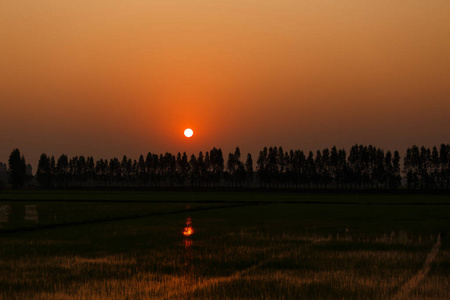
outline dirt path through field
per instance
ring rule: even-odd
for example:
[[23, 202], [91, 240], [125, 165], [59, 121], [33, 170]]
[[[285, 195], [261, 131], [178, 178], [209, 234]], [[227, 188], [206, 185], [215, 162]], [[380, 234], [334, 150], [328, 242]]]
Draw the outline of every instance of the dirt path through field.
[[160, 299], [173, 299], [182, 298], [182, 295], [189, 295], [197, 290], [205, 288], [212, 285], [229, 282], [233, 280], [237, 279], [243, 276], [260, 267], [272, 259], [261, 261], [245, 269], [236, 272], [228, 276], [224, 276], [207, 279], [199, 281], [193, 284], [188, 284], [189, 286], [184, 290], [179, 291], [175, 290], [159, 298]]
[[439, 252], [441, 244], [441, 235], [439, 234], [436, 242], [429, 253], [425, 262], [422, 268], [408, 281], [400, 288], [398, 293], [392, 299], [409, 299], [409, 295], [414, 288], [426, 277], [430, 270], [431, 265]]
[[[223, 276], [202, 280], [198, 281], [195, 283], [190, 283], [188, 287], [184, 290], [172, 291], [157, 299], [173, 299], [182, 298], [183, 295], [189, 295], [193, 293], [197, 290], [200, 290], [209, 287], [209, 286], [221, 284], [233, 281], [246, 275], [279, 257], [286, 255], [286, 247], [276, 247], [274, 250], [278, 253], [269, 258], [261, 261], [245, 269], [237, 271], [232, 274], [228, 276]], [[309, 240], [309, 243], [303, 246], [309, 246], [313, 244], [330, 241], [328, 238], [317, 238], [315, 239]], [[298, 249], [288, 250], [287, 251], [289, 254], [293, 251], [298, 251]]]

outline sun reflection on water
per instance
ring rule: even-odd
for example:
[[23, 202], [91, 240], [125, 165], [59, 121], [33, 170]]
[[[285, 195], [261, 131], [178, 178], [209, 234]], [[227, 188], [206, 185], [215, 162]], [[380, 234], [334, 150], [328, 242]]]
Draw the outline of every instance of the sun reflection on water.
[[191, 240], [186, 239], [184, 242], [186, 248], [189, 248], [193, 245], [193, 241]]
[[184, 284], [183, 289], [186, 297], [184, 298], [189, 298], [188, 294], [192, 287], [194, 275], [193, 254], [193, 242], [192, 235], [194, 234], [194, 230], [192, 226], [192, 222], [190, 217], [188, 217], [184, 228], [182, 234], [184, 238], [184, 249], [185, 247], [184, 256], [184, 265], [183, 269], [184, 279]]
[[186, 221], [186, 225], [184, 229], [183, 234], [186, 237], [190, 237], [194, 232], [194, 230], [192, 226], [191, 218], [189, 216]]
[[186, 254], [186, 256], [191, 256], [190, 249], [193, 245], [192, 235], [195, 233], [194, 229], [192, 226], [192, 222], [190, 217], [189, 216], [186, 220], [186, 224], [183, 231], [184, 241], [184, 245], [187, 251]]

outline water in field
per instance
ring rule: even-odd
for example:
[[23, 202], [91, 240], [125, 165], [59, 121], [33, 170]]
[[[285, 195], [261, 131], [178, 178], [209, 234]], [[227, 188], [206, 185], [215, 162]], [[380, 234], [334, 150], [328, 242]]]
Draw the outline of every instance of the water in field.
[[185, 297], [187, 297], [195, 279], [193, 260], [194, 255], [193, 250], [194, 243], [192, 237], [195, 231], [192, 225], [192, 221], [190, 217], [186, 217], [185, 226], [183, 230], [182, 235], [184, 239], [184, 265], [182, 269], [182, 292]]
[[9, 222], [9, 216], [11, 212], [11, 208], [10, 205], [3, 205], [5, 206], [0, 206], [0, 228], [2, 228], [6, 227]]
[[192, 236], [195, 232], [193, 227], [192, 226], [192, 222], [190, 217], [186, 218], [186, 223], [183, 232], [184, 239], [185, 255], [185, 266], [188, 267], [191, 265], [192, 255], [192, 249], [194, 244], [192, 238]]
[[186, 238], [190, 238], [190, 237], [194, 232], [194, 230], [192, 226], [192, 222], [190, 217], [189, 216], [186, 220], [186, 226], [184, 228], [183, 234]]
[[25, 205], [25, 214], [24, 219], [25, 221], [38, 223], [39, 222], [39, 218], [37, 209], [37, 205]]

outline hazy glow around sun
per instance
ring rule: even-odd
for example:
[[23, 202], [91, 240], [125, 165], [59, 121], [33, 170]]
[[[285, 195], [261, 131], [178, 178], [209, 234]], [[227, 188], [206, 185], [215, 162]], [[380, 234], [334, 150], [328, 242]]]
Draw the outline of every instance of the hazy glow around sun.
[[186, 130], [185, 128], [184, 135], [189, 138], [190, 137], [193, 135], [193, 130], [189, 128], [187, 128]]

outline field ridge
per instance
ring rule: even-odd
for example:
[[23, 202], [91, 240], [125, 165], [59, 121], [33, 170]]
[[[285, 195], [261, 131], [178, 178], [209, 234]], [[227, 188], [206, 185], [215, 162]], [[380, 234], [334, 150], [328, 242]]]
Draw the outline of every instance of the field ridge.
[[223, 205], [211, 207], [203, 207], [187, 209], [171, 211], [167, 212], [154, 212], [147, 214], [138, 214], [134, 215], [89, 220], [81, 221], [76, 221], [63, 223], [40, 225], [32, 227], [21, 227], [9, 229], [0, 229], [0, 235], [13, 233], [33, 231], [75, 226], [95, 224], [110, 222], [122, 221], [138, 219], [160, 216], [172, 215], [185, 213], [190, 212], [195, 212], [212, 210], [232, 208], [251, 206], [266, 204], [272, 204], [270, 203], [248, 203], [242, 202], [239, 204], [235, 203], [231, 205]]
[[417, 287], [420, 282], [427, 276], [430, 270], [431, 264], [435, 261], [436, 257], [439, 252], [441, 245], [441, 235], [439, 234], [436, 242], [433, 246], [426, 259], [422, 268], [408, 281], [400, 288], [398, 292], [393, 299], [397, 300], [400, 299], [409, 299], [408, 295], [410, 294], [413, 289]]

